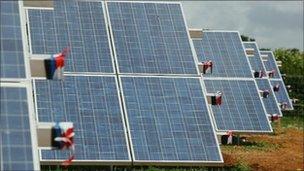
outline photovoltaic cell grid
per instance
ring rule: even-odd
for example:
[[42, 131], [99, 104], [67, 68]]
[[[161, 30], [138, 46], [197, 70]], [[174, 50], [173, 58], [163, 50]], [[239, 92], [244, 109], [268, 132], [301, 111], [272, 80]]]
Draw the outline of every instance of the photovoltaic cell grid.
[[26, 76], [25, 72], [25, 68], [23, 52], [22, 38], [20, 21], [19, 10], [19, 6], [18, 1], [0, 1], [1, 17], [0, 23], [1, 47], [0, 51], [1, 55], [0, 66], [0, 71], [1, 78], [25, 78]]
[[27, 95], [26, 88], [14, 87], [1, 87], [1, 113], [0, 117], [1, 122], [0, 126], [1, 130], [0, 145], [1, 159], [0, 163], [1, 167], [1, 170], [34, 170], [33, 159], [32, 146], [30, 128], [29, 115], [27, 99]]
[[264, 104], [267, 114], [277, 114], [282, 115], [282, 114], [278, 106], [277, 102], [275, 98], [275, 95], [270, 84], [269, 80], [267, 79], [256, 79], [256, 82], [259, 90], [263, 90], [261, 91], [268, 90], [270, 92], [269, 96], [266, 98], [262, 98], [262, 101]]
[[[129, 158], [127, 149], [124, 125], [121, 112], [118, 95], [116, 86], [115, 77], [85, 76], [66, 76], [64, 81], [59, 81], [35, 80], [37, 104], [39, 122], [73, 122], [76, 134], [74, 139], [75, 143], [75, 154], [77, 160], [130, 160]], [[42, 150], [42, 160], [62, 159], [66, 159], [68, 155], [68, 150], [60, 151]]]
[[203, 35], [201, 40], [194, 39], [193, 42], [197, 55], [199, 61], [203, 61], [212, 60], [213, 64], [213, 70], [212, 74], [205, 74], [204, 77], [242, 77], [253, 78], [252, 74], [242, 43], [238, 32], [222, 32], [204, 31]]
[[279, 84], [279, 91], [275, 93], [276, 98], [279, 103], [283, 103], [286, 102], [287, 104], [287, 108], [290, 110], [294, 109], [293, 108], [292, 102], [290, 100], [288, 93], [284, 84], [283, 80], [270, 80], [270, 82], [272, 86], [272, 87], [278, 84]]
[[225, 131], [229, 130], [236, 131], [244, 131], [242, 132], [251, 131], [255, 132], [257, 131], [266, 132], [270, 132], [271, 128], [269, 124], [268, 119], [264, 110], [258, 93], [255, 85], [254, 80], [250, 80], [246, 81], [242, 80], [204, 80], [205, 85], [206, 87], [207, 93], [215, 93], [220, 90], [223, 93], [222, 98], [222, 105], [211, 105], [211, 106], [216, 124], [219, 131]]
[[190, 45], [189, 39], [180, 4], [175, 4], [171, 3], [167, 4], [163, 3], [141, 3], [119, 2], [107, 2], [107, 4], [115, 48], [116, 55], [120, 73], [141, 73], [164, 74], [197, 74], [197, 72], [193, 56]]
[[65, 71], [72, 72], [91, 72], [112, 73], [114, 72], [108, 35], [103, 12], [103, 6], [101, 2], [87, 2], [62, 0], [62, 1], [54, 1], [54, 11], [44, 10], [28, 10], [32, 48], [32, 52], [35, 53], [54, 54], [60, 52], [64, 47], [70, 46], [71, 52], [67, 58]]
[[270, 71], [275, 70], [275, 73], [273, 78], [277, 78], [279, 79], [281, 78], [281, 74], [276, 63], [276, 60], [272, 52], [261, 51], [261, 53], [260, 51], [261, 55], [266, 55], [268, 56], [267, 61], [264, 61], [264, 64], [267, 71]]
[[254, 52], [253, 57], [248, 57], [250, 65], [251, 65], [252, 70], [257, 71], [263, 71], [261, 72], [266, 73], [262, 60], [260, 56], [258, 48], [256, 43], [243, 43], [245, 48], [253, 48], [254, 50]]
[[162, 161], [198, 161], [202, 162], [211, 161], [221, 161], [220, 153], [216, 139], [207, 110], [199, 79], [197, 78], [173, 78], [139, 77], [121, 77], [124, 97], [129, 122], [131, 139], [133, 144], [134, 155], [133, 156], [135, 161], [145, 160]]
[[54, 13], [53, 10], [28, 9], [29, 25], [30, 34], [31, 42], [31, 49], [33, 54], [54, 54], [59, 52], [63, 49], [58, 48], [57, 40], [60, 41], [57, 37], [57, 31], [55, 25]]
[[[276, 60], [272, 52], [270, 51], [261, 51], [261, 55], [266, 55], [268, 56], [267, 61], [264, 61], [264, 65], [265, 65], [267, 71], [275, 70], [274, 79], [271, 79], [270, 77], [270, 82], [272, 86], [279, 84], [280, 86], [280, 90], [277, 92], [275, 92], [275, 95], [278, 102], [281, 103], [285, 102], [287, 103], [287, 107], [289, 110], [293, 110], [293, 106], [292, 102], [291, 102], [287, 91], [283, 80], [280, 72], [277, 65]], [[275, 79], [277, 80], [274, 80]]]

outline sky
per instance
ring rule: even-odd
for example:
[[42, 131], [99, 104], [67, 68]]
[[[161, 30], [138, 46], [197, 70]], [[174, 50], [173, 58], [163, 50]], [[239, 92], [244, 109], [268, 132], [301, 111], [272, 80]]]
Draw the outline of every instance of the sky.
[[183, 9], [186, 17], [186, 21], [189, 28], [202, 28], [220, 30], [238, 30], [242, 34], [256, 39], [259, 48], [270, 48], [273, 50], [277, 48], [297, 48], [303, 50], [303, 1], [227, 1], [182, 1]]

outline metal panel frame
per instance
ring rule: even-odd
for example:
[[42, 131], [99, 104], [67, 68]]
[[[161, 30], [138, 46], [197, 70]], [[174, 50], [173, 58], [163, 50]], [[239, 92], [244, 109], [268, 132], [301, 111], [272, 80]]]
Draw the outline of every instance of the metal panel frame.
[[[176, 165], [185, 166], [202, 166], [207, 165], [209, 166], [214, 165], [218, 166], [218, 165], [223, 163], [224, 162], [222, 154], [219, 145], [218, 139], [215, 131], [215, 127], [212, 121], [209, 111], [208, 106], [207, 106], [208, 116], [210, 120], [210, 123], [213, 129], [212, 131], [215, 138], [221, 161], [201, 161], [181, 160], [136, 160], [134, 156], [135, 156], [131, 135], [130, 127], [128, 123], [128, 130], [130, 137], [130, 143], [133, 156], [133, 164], [136, 165], [152, 165], [150, 164], [169, 166], [178, 166]], [[128, 116], [126, 101], [124, 94], [124, 90], [122, 88], [122, 80], [120, 80], [124, 77], [141, 78], [169, 78], [174, 79], [187, 78], [198, 79], [200, 83], [201, 87], [202, 83], [203, 82], [201, 78], [192, 76], [192, 77], [183, 76], [183, 77], [173, 77], [169, 75], [163, 76], [143, 76], [145, 75], [138, 76], [124, 75], [120, 75], [119, 78], [120, 82], [121, 92], [123, 96], [122, 100], [123, 106], [125, 110], [125, 114], [127, 119], [127, 122], [129, 121]], [[201, 88], [203, 96], [205, 94], [202, 86]], [[207, 102], [205, 99], [206, 106]]]
[[[123, 126], [126, 145], [129, 160], [77, 160], [77, 157], [74, 161], [73, 159], [73, 164], [78, 165], [99, 165], [103, 164], [107, 165], [111, 164], [118, 165], [129, 165], [132, 163], [131, 152], [130, 152], [126, 126], [125, 121], [123, 114], [123, 109], [121, 100], [120, 96], [120, 92], [119, 90], [117, 77], [114, 75], [82, 75], [70, 74], [66, 74], [66, 76], [70, 76], [74, 77], [81, 76], [106, 77], [111, 77], [115, 79], [115, 82], [117, 91], [117, 95], [119, 103], [121, 114], [122, 122]], [[49, 149], [47, 148], [40, 148], [39, 146], [39, 159], [42, 165], [55, 165], [59, 164], [65, 160], [57, 159], [42, 159], [41, 150], [45, 149]], [[38, 116], [37, 99], [36, 101], [37, 97], [36, 85], [35, 80], [43, 80], [40, 78], [36, 79], [33, 79], [34, 94], [35, 98], [35, 102], [36, 110], [35, 108], [36, 118], [37, 122], [39, 122]], [[45, 80], [47, 79], [42, 79]]]
[[[267, 115], [266, 109], [263, 102], [261, 98], [259, 98], [259, 100], [262, 105], [265, 116], [268, 122], [268, 126], [270, 127], [270, 131], [256, 130], [232, 130], [233, 132], [238, 133], [272, 133], [273, 131], [273, 130]], [[257, 94], [258, 92], [258, 87], [256, 82], [253, 78], [247, 79], [249, 78], [244, 79], [226, 78], [215, 78], [217, 79], [212, 78], [204, 79], [203, 77], [203, 81], [204, 80], [216, 81], [214, 80], [223, 81], [253, 81], [255, 85]], [[232, 129], [226, 130], [222, 130], [218, 129], [214, 115], [214, 113], [210, 106], [208, 104], [208, 108], [210, 108], [210, 112], [211, 114], [212, 120], [214, 123], [217, 134], [223, 134]], [[207, 90], [204, 81], [203, 82], [203, 86], [204, 94], [207, 94]]]
[[[251, 67], [249, 59], [247, 57], [245, 48], [242, 42], [241, 37], [239, 31], [235, 31], [231, 30], [232, 31], [226, 30], [203, 30], [203, 36], [205, 32], [217, 32], [232, 33], [237, 33], [240, 41], [242, 45], [242, 49], [246, 58], [248, 65], [250, 69], [251, 75], [250, 79], [251, 78], [255, 78], [253, 76], [253, 73], [251, 71], [252, 71], [252, 67]], [[240, 77], [235, 77], [238, 78]], [[246, 78], [245, 76], [244, 78]]]
[[15, 82], [17, 81], [22, 82], [27, 80], [30, 79], [30, 64], [28, 58], [28, 46], [26, 30], [26, 20], [24, 12], [23, 1], [18, 1], [19, 13], [20, 21], [20, 25], [22, 41], [23, 54], [24, 62], [24, 66], [25, 78], [0, 78], [0, 81], [7, 82]]
[[[115, 46], [112, 47], [111, 45], [112, 41], [112, 35], [110, 34], [110, 30], [109, 26], [108, 21], [106, 10], [106, 6], [104, 1], [93, 1], [95, 0], [88, 1], [84, 1], [80, 0], [76, 2], [92, 2], [101, 3], [102, 7], [102, 11], [104, 15], [103, 14], [105, 28], [107, 37], [108, 38], [107, 43], [108, 41], [108, 46], [110, 53], [110, 57], [112, 65], [112, 71], [114, 72], [70, 72], [72, 71], [64, 72], [65, 73], [76, 73], [93, 74], [102, 75], [113, 74], [117, 74], [115, 60], [116, 62], [115, 55], [114, 56], [113, 52], [112, 48], [115, 48]], [[46, 54], [33, 54], [32, 51], [31, 36], [30, 25], [29, 14], [28, 10], [50, 10], [54, 12], [55, 12], [54, 8], [40, 7], [25, 7], [26, 14], [26, 20], [28, 24], [28, 32], [29, 48], [28, 48], [30, 52], [29, 53], [32, 59], [32, 57], [46, 56]], [[68, 26], [67, 29], [68, 30], [69, 30]], [[53, 54], [48, 54], [51, 55]]]
[[[106, 9], [105, 13], [107, 16], [107, 22], [110, 34], [113, 51], [113, 54], [115, 61], [116, 66], [117, 74], [122, 75], [151, 75], [151, 76], [155, 75], [159, 75], [178, 76], [187, 76], [191, 77], [195, 75], [199, 76], [200, 75], [199, 70], [197, 64], [197, 59], [194, 47], [188, 31], [189, 29], [187, 25], [184, 12], [182, 7], [182, 3], [181, 2], [171, 1], [128, 1], [114, 0], [112, 1], [105, 1], [105, 9]], [[183, 17], [186, 30], [188, 39], [189, 41], [189, 45], [191, 49], [193, 60], [195, 64], [195, 69], [196, 67], [197, 74], [171, 74], [165, 73], [167, 74], [159, 73], [121, 73], [119, 67], [119, 66], [116, 49], [114, 39], [114, 35], [110, 18], [108, 7], [108, 3], [113, 3], [111, 2], [120, 3], [141, 3], [168, 4], [176, 4], [180, 6]]]
[[[29, 82], [17, 83], [6, 83], [0, 82], [0, 87], [9, 87], [24, 88], [26, 89], [27, 103], [28, 109], [29, 125], [31, 137], [32, 154], [33, 162], [33, 166], [34, 170], [40, 170], [40, 162], [38, 156], [39, 152], [38, 151], [38, 145], [36, 127], [36, 122], [34, 118], [34, 109], [32, 96], [31, 85]], [[1, 169], [2, 167], [2, 161], [1, 163]]]

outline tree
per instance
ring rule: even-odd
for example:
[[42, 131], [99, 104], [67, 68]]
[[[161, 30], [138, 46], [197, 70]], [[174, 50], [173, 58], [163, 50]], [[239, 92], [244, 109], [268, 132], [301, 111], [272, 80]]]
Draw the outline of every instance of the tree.
[[241, 35], [241, 37], [242, 41], [246, 42], [247, 41], [254, 42], [256, 40], [253, 38], [251, 38], [247, 36], [243, 35]]

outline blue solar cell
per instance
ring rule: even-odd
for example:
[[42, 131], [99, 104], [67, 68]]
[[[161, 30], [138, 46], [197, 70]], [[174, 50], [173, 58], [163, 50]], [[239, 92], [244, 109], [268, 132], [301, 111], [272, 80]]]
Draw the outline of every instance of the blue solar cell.
[[281, 78], [281, 74], [276, 63], [276, 60], [272, 52], [270, 51], [261, 51], [261, 53], [260, 51], [261, 55], [267, 55], [268, 57], [266, 61], [264, 59], [264, 64], [267, 71], [270, 71], [275, 70], [275, 73], [273, 78]]
[[55, 27], [54, 13], [53, 10], [48, 10], [28, 9], [29, 24], [31, 43], [31, 50], [33, 54], [51, 54], [58, 53], [61, 49], [58, 48], [57, 37], [57, 31]]
[[0, 118], [1, 122], [0, 126], [1, 130], [0, 145], [0, 152], [1, 160], [0, 162], [1, 166], [1, 170], [34, 170], [32, 147], [30, 128], [29, 115], [27, 99], [27, 95], [26, 88], [14, 87], [1, 87], [1, 109], [1, 113]]
[[180, 4], [176, 3], [164, 4], [166, 3], [146, 3], [114, 2], [107, 2], [111, 27], [117, 60], [120, 73], [142, 73], [165, 74], [197, 74], [194, 58], [191, 49], [188, 35]]
[[231, 130], [243, 132], [252, 131], [256, 132], [260, 131], [263, 132], [267, 132], [272, 131], [271, 127], [266, 116], [266, 112], [263, 107], [254, 80], [204, 80], [205, 85], [206, 87], [207, 93], [215, 93], [220, 90], [223, 94], [223, 101], [221, 105], [213, 105], [211, 106], [216, 124], [218, 130], [223, 131]]
[[150, 77], [122, 77], [122, 86], [130, 130], [130, 134], [134, 153], [134, 161], [150, 160], [157, 161], [195, 161], [204, 162], [208, 161], [221, 162], [221, 156], [206, 105], [199, 79], [197, 78], [172, 78]]
[[[85, 76], [66, 76], [64, 81], [35, 80], [36, 92], [36, 97], [39, 122], [73, 122], [74, 124], [76, 135], [74, 139], [75, 143], [75, 154], [77, 160], [130, 160], [128, 150], [126, 143], [126, 139], [122, 113], [120, 106], [116, 85], [115, 77]], [[68, 150], [60, 151], [42, 150], [42, 160], [66, 159], [68, 155]]]
[[31, 39], [31, 47], [33, 53], [52, 54], [60, 52], [65, 47], [70, 46], [71, 52], [67, 59], [65, 71], [74, 72], [93, 72], [112, 73], [114, 72], [108, 33], [103, 11], [103, 6], [101, 2], [87, 2], [62, 0], [54, 2], [54, 11], [46, 10], [29, 10], [29, 20]]
[[278, 114], [282, 116], [282, 114], [278, 106], [277, 101], [274, 94], [273, 89], [268, 79], [256, 79], [256, 82], [259, 90], [263, 90], [261, 91], [268, 90], [270, 92], [269, 96], [266, 98], [262, 98], [262, 102], [263, 102], [267, 113], [270, 114]]
[[270, 82], [272, 86], [272, 87], [276, 85], [279, 85], [279, 91], [278, 91], [274, 93], [278, 102], [281, 103], [287, 103], [287, 109], [292, 110], [293, 110], [293, 106], [291, 101], [290, 99], [284, 83], [283, 80], [270, 80]]
[[245, 48], [252, 48], [254, 49], [254, 53], [253, 56], [249, 57], [248, 57], [250, 65], [251, 65], [252, 70], [257, 71], [263, 71], [261, 72], [266, 73], [266, 71], [261, 58], [260, 55], [259, 50], [256, 43], [254, 42], [245, 42], [243, 43]]
[[21, 28], [19, 12], [19, 8], [18, 1], [0, 1], [1, 16], [0, 25], [0, 33], [1, 47], [0, 51], [1, 55], [0, 64], [0, 71], [1, 78], [26, 78], [23, 51], [22, 39]]
[[242, 43], [240, 36], [238, 32], [226, 32], [204, 31], [203, 35], [201, 40], [195, 39], [193, 42], [197, 55], [199, 61], [203, 61], [212, 60], [213, 62], [213, 70], [212, 74], [207, 74], [203, 77], [248, 77], [252, 78], [252, 74]]

